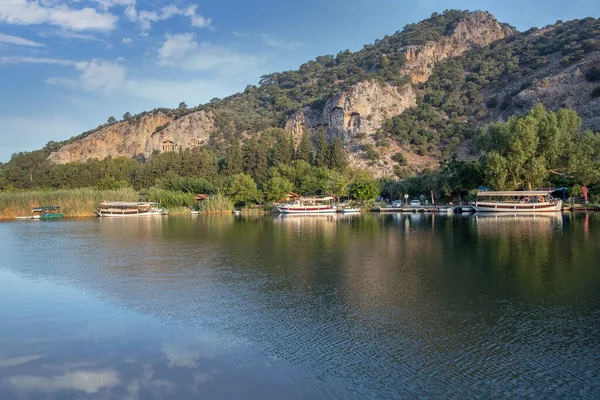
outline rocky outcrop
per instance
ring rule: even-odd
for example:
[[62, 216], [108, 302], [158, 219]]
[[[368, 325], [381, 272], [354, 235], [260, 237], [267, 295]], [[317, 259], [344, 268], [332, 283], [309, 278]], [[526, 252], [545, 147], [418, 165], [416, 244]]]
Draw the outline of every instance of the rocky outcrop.
[[561, 55], [549, 55], [547, 64], [529, 75], [501, 83], [496, 87], [492, 87], [482, 93], [486, 104], [497, 103], [495, 107], [488, 107], [488, 116], [479, 123], [484, 126], [491, 121], [505, 120], [511, 116], [526, 113], [538, 103], [542, 103], [547, 109], [555, 110], [560, 107], [571, 109], [577, 112], [582, 119], [583, 128], [595, 131], [600, 131], [600, 97], [593, 98], [592, 92], [598, 85], [587, 80], [584, 75], [592, 66], [600, 65], [600, 52], [588, 53], [586, 58], [566, 67], [561, 64]]
[[[371, 81], [357, 83], [345, 92], [328, 100], [323, 107], [317, 108], [305, 107], [292, 115], [285, 124], [285, 129], [291, 132], [295, 140], [299, 141], [303, 132], [313, 135], [321, 131], [325, 132], [328, 136], [338, 135], [347, 143], [362, 134], [367, 135], [374, 133], [386, 119], [402, 113], [405, 109], [416, 106], [416, 94], [410, 84], [400, 88]], [[404, 46], [399, 50], [405, 54], [406, 63], [402, 70], [411, 78], [413, 83], [424, 83], [431, 74], [436, 63], [449, 58], [458, 56], [475, 47], [484, 46], [512, 34], [512, 29], [499, 23], [492, 15], [486, 12], [474, 12], [458, 23], [449, 37], [422, 45]]]
[[511, 28], [498, 22], [493, 15], [486, 12], [476, 12], [468, 14], [465, 19], [458, 23], [451, 35], [438, 41], [426, 43], [425, 45], [417, 45], [403, 46], [401, 50], [405, 55], [406, 62], [404, 69], [411, 78], [413, 83], [423, 83], [429, 78], [436, 63], [446, 59], [459, 56], [465, 52], [474, 48], [484, 46], [514, 33]]
[[54, 163], [83, 162], [93, 158], [101, 159], [122, 156], [141, 159], [147, 158], [155, 151], [168, 151], [196, 147], [205, 143], [214, 129], [213, 118], [202, 110], [182, 117], [178, 119], [160, 112], [146, 115], [104, 127], [82, 139], [73, 142], [64, 146], [49, 156], [49, 160]]
[[152, 134], [146, 141], [144, 155], [149, 155], [156, 150], [165, 151], [197, 147], [206, 144], [215, 128], [212, 115], [203, 111], [198, 111], [182, 117], [172, 122], [163, 129]]
[[296, 142], [300, 141], [303, 132], [314, 135], [322, 131], [330, 137], [337, 135], [346, 143], [362, 134], [370, 134], [375, 132], [385, 120], [401, 113], [405, 110], [416, 105], [416, 95], [411, 85], [406, 85], [401, 88], [373, 81], [364, 81], [356, 84], [346, 91], [328, 100], [322, 108], [315, 109], [310, 107], [305, 107], [292, 115], [285, 124], [285, 129], [291, 132]]
[[[323, 105], [316, 107], [304, 107], [293, 114], [285, 123], [285, 129], [292, 133], [297, 144], [305, 131], [313, 136], [323, 131], [329, 137], [340, 136], [348, 147], [351, 162], [363, 163], [361, 152], [365, 145], [374, 142], [373, 135], [381, 126], [384, 121], [417, 105], [417, 95], [411, 83], [398, 87], [372, 80], [356, 83], [348, 89], [325, 101]], [[50, 161], [57, 163], [84, 162], [89, 159], [122, 156], [145, 159], [157, 151], [170, 151], [204, 145], [215, 130], [214, 119], [211, 113], [198, 111], [179, 118], [160, 112], [150, 114], [104, 127], [79, 140], [66, 145], [49, 156]], [[483, 46], [512, 34], [512, 29], [497, 22], [493, 16], [486, 12], [474, 12], [467, 15], [450, 34], [435, 42], [402, 47], [398, 50], [404, 53], [406, 62], [402, 72], [410, 77], [413, 84], [425, 82], [429, 77], [436, 63], [445, 59], [458, 56], [475, 47]], [[382, 153], [382, 165], [376, 166], [387, 173], [393, 163], [389, 159], [395, 148], [390, 148]]]

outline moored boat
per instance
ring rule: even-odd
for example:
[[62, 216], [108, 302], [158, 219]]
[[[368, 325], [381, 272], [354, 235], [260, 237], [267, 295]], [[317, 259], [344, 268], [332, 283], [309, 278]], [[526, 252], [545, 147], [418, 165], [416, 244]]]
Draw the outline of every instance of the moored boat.
[[481, 191], [477, 193], [477, 201], [471, 205], [476, 212], [497, 213], [527, 213], [550, 212], [560, 212], [562, 207], [562, 200], [552, 198], [549, 191]]
[[45, 206], [43, 207], [36, 207], [32, 209], [31, 215], [27, 216], [16, 217], [16, 219], [36, 219], [34, 220], [40, 219], [42, 220], [63, 218], [64, 214], [61, 211], [61, 206]]
[[280, 213], [285, 214], [328, 214], [336, 212], [336, 207], [333, 203], [334, 199], [333, 197], [302, 197], [292, 202], [279, 204], [275, 204], [275, 206]]
[[360, 213], [360, 208], [342, 208], [338, 210], [340, 211], [340, 212], [345, 214], [346, 213]]
[[168, 211], [159, 207], [159, 203], [151, 202], [131, 202], [115, 201], [113, 202], [103, 202], [96, 211], [97, 215], [100, 217], [133, 217], [148, 216], [167, 215]]

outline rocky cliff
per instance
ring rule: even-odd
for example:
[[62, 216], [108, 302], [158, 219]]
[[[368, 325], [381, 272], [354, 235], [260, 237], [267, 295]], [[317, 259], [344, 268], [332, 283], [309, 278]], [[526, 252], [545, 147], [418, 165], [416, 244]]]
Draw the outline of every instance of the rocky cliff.
[[66, 145], [49, 155], [49, 160], [55, 163], [84, 162], [93, 158], [101, 159], [122, 156], [140, 159], [145, 159], [150, 156], [156, 151], [170, 151], [200, 146], [208, 141], [209, 135], [214, 129], [213, 118], [202, 110], [177, 119], [173, 116], [161, 112], [149, 114], [103, 127], [84, 138]]
[[309, 107], [305, 107], [291, 116], [285, 124], [285, 129], [291, 132], [295, 141], [299, 142], [304, 132], [314, 136], [322, 131], [329, 136], [337, 135], [342, 138], [344, 142], [348, 143], [362, 134], [370, 134], [376, 131], [386, 119], [399, 114], [408, 108], [416, 106], [416, 94], [411, 85], [406, 85], [400, 88], [372, 81], [358, 83], [346, 91], [332, 98], [328, 99], [322, 108], [316, 109]]
[[600, 131], [600, 97], [594, 97], [591, 92], [599, 85], [589, 82], [584, 74], [596, 65], [600, 65], [600, 52], [595, 52], [587, 55], [584, 59], [567, 66], [561, 65], [561, 55], [548, 56], [548, 63], [531, 74], [521, 78], [505, 82], [500, 89], [492, 88], [483, 92], [485, 102], [495, 99], [500, 103], [504, 103], [506, 107], [495, 107], [490, 109], [488, 115], [481, 123], [486, 123], [498, 120], [505, 120], [512, 115], [526, 113], [538, 103], [542, 103], [546, 108], [553, 109], [560, 107], [568, 108], [576, 111], [582, 119], [583, 128]]
[[449, 58], [460, 56], [465, 52], [477, 47], [485, 46], [515, 33], [511, 28], [498, 22], [493, 15], [486, 12], [475, 12], [468, 15], [465, 19], [458, 23], [449, 37], [444, 37], [440, 40], [429, 42], [424, 45], [411, 45], [402, 47], [401, 52], [405, 54], [406, 63], [404, 70], [411, 78], [413, 83], [423, 83], [429, 78], [436, 63]]
[[[324, 105], [318, 108], [303, 107], [288, 118], [284, 125], [298, 143], [304, 131], [314, 135], [322, 131], [330, 137], [338, 134], [347, 145], [354, 163], [360, 165], [360, 155], [354, 153], [360, 150], [359, 142], [369, 141], [369, 136], [376, 132], [385, 120], [399, 114], [417, 104], [417, 94], [411, 83], [399, 87], [372, 80], [365, 80], [336, 95], [325, 100]], [[84, 138], [66, 145], [50, 155], [49, 159], [54, 163], [84, 162], [88, 159], [123, 156], [144, 159], [156, 151], [167, 151], [198, 146], [207, 143], [210, 135], [215, 129], [212, 113], [201, 110], [176, 119], [173, 115], [159, 112], [110, 125], [102, 128]], [[498, 23], [494, 17], [484, 12], [470, 13], [439, 41], [429, 42], [421, 46], [403, 46], [393, 51], [405, 54], [406, 62], [401, 72], [409, 76], [414, 84], [427, 80], [435, 64], [444, 59], [457, 56], [476, 46], [483, 46], [512, 33], [510, 29]]]
[[[453, 154], [472, 156], [472, 139], [480, 128], [493, 121], [505, 120], [511, 115], [526, 112], [540, 101], [549, 109], [567, 107], [576, 110], [583, 119], [584, 127], [600, 130], [600, 78], [587, 79], [585, 75], [595, 66], [600, 67], [600, 20], [586, 18], [520, 33], [497, 21], [490, 13], [449, 10], [382, 39], [357, 52], [344, 51], [335, 56], [321, 56], [302, 65], [298, 70], [270, 74], [262, 77], [259, 86], [248, 86], [244, 92], [189, 110], [170, 110], [148, 114], [104, 127], [81, 139], [72, 141], [50, 155], [49, 159], [56, 163], [83, 162], [89, 159], [122, 156], [145, 159], [154, 153], [194, 147], [208, 144], [216, 147], [219, 157], [232, 137], [247, 138], [269, 127], [284, 127], [298, 144], [305, 132], [314, 138], [321, 132], [342, 138], [348, 152], [350, 165], [369, 169], [375, 175], [400, 174], [399, 167], [416, 171], [438, 166], [439, 160]], [[407, 165], [400, 165], [395, 159], [407, 159]], [[391, 157], [401, 152], [404, 157]]]

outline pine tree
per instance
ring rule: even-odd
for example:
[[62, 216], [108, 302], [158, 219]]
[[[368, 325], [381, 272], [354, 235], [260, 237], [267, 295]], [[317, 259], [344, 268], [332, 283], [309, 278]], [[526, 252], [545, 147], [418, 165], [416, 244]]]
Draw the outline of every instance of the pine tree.
[[243, 149], [244, 161], [244, 171], [248, 174], [255, 180], [257, 184], [262, 185], [262, 183], [266, 181], [268, 173], [268, 153], [267, 146], [261, 141], [255, 138], [253, 138], [247, 142]]
[[273, 147], [271, 153], [271, 166], [276, 166], [280, 164], [288, 164], [292, 161], [293, 157], [293, 142], [291, 136], [288, 132], [283, 131], [278, 134], [277, 141]]
[[348, 165], [346, 151], [340, 137], [336, 135], [331, 143], [329, 147], [329, 168], [338, 171], [343, 171]]
[[295, 159], [302, 160], [307, 162], [311, 165], [313, 162], [313, 151], [312, 146], [310, 142], [309, 135], [305, 132], [303, 135], [296, 154]]
[[232, 176], [244, 172], [244, 161], [242, 151], [237, 141], [236, 140], [227, 150], [226, 154], [221, 171], [221, 174], [228, 176]]
[[315, 165], [318, 167], [328, 167], [329, 163], [328, 161], [329, 157], [329, 148], [326, 137], [324, 132], [321, 132], [318, 137], [317, 142], [317, 150], [315, 160]]

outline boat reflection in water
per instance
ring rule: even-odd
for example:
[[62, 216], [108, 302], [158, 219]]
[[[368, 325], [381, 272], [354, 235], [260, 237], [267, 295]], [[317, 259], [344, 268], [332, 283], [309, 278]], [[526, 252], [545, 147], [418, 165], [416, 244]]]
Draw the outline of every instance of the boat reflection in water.
[[549, 237], [563, 229], [563, 217], [561, 213], [521, 213], [515, 214], [501, 213], [481, 213], [479, 212], [471, 217], [476, 226], [476, 230], [479, 235], [488, 235], [497, 237], [499, 235], [509, 235], [514, 238], [521, 238], [525, 237], [532, 238], [538, 238]]

